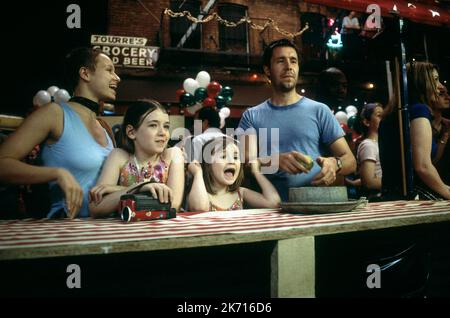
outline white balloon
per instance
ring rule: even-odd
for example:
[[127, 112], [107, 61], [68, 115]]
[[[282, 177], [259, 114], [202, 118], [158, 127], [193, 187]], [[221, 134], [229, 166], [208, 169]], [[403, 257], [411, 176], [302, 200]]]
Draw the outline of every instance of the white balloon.
[[56, 103], [67, 102], [70, 98], [71, 97], [69, 93], [64, 89], [59, 89], [54, 95], [54, 100]]
[[351, 112], [353, 111], [347, 113], [348, 118], [352, 117], [353, 116], [357, 116], [357, 112]]
[[358, 111], [357, 107], [353, 106], [354, 105], [350, 105], [346, 107], [345, 110], [348, 115], [351, 116], [350, 114], [354, 115], [358, 113]]
[[335, 114], [335, 118], [339, 121], [338, 122], [342, 124], [342, 123], [347, 124], [348, 120], [348, 117], [346, 113], [342, 111], [340, 111]]
[[50, 96], [54, 96], [54, 94], [60, 89], [56, 86], [52, 86], [48, 88], [47, 91], [50, 95]]
[[225, 107], [221, 108], [219, 112], [219, 117], [221, 113], [224, 117], [224, 118], [228, 118], [229, 117], [231, 112], [229, 108], [228, 107]]
[[50, 94], [46, 91], [44, 90], [39, 90], [33, 99], [33, 104], [38, 106], [42, 106], [51, 102], [51, 98]]
[[189, 93], [193, 95], [195, 94], [195, 91], [198, 87], [199, 89], [199, 83], [195, 80], [191, 78], [188, 78], [184, 81], [183, 86], [184, 90]]
[[200, 71], [197, 75], [196, 77], [196, 81], [199, 83], [199, 87], [201, 87], [206, 88], [210, 82], [211, 78], [208, 72], [204, 71]]

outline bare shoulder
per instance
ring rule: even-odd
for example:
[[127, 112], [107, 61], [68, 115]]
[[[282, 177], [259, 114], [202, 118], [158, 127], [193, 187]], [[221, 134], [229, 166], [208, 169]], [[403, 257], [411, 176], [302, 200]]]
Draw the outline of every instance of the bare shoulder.
[[164, 150], [164, 151], [162, 154], [162, 159], [168, 163], [173, 161], [177, 162], [180, 160], [184, 160], [183, 154], [182, 150], [178, 147], [172, 147]]
[[32, 150], [35, 145], [45, 142], [57, 141], [60, 136], [63, 128], [63, 113], [58, 104], [51, 103], [40, 108], [29, 115], [15, 132], [8, 137], [2, 148], [2, 152], [13, 158], [21, 159]]
[[239, 187], [239, 189], [238, 190], [240, 195], [244, 198], [245, 198], [245, 194], [249, 192], [250, 190], [244, 187]]
[[115, 148], [110, 152], [109, 156], [111, 159], [116, 161], [120, 163], [121, 162], [125, 163], [128, 160], [130, 156], [130, 154], [126, 151], [120, 148]]
[[50, 103], [46, 105], [39, 108], [35, 111], [30, 114], [26, 119], [24, 123], [29, 122], [35, 122], [39, 124], [53, 124], [57, 123], [58, 119], [61, 119], [61, 123], [63, 116], [63, 111], [60, 105], [54, 103]]

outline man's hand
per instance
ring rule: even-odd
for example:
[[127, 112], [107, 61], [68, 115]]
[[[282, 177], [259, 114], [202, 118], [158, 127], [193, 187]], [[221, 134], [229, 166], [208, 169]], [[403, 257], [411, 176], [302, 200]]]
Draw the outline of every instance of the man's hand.
[[65, 199], [68, 217], [74, 219], [78, 214], [83, 202], [83, 190], [79, 184], [69, 171], [62, 168], [57, 170], [57, 177], [56, 181], [62, 190], [65, 196]]
[[336, 159], [332, 157], [318, 157], [316, 161], [322, 167], [321, 172], [314, 177], [311, 184], [316, 186], [321, 185], [325, 185], [327, 186], [332, 184], [336, 179], [336, 172], [337, 168]]
[[303, 173], [307, 173], [310, 171], [306, 167], [309, 163], [309, 157], [299, 152], [295, 151], [293, 151], [286, 153], [279, 153], [279, 169], [288, 173], [293, 174]]

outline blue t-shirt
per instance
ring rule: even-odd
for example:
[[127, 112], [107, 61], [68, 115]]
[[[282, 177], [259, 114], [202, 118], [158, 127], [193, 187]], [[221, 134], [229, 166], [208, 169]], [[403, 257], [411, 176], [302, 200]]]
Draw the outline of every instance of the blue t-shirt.
[[[344, 136], [344, 132], [327, 105], [303, 97], [296, 103], [285, 106], [275, 106], [268, 100], [259, 105], [245, 111], [238, 126], [248, 133], [256, 133], [258, 137], [259, 149], [259, 157], [269, 156], [273, 153], [282, 153], [296, 151], [309, 155], [315, 161], [317, 157], [326, 155], [329, 146], [338, 139]], [[307, 174], [301, 173], [293, 175], [280, 171], [272, 175], [267, 175], [279, 192], [282, 200], [286, 201], [288, 196], [288, 188], [310, 185], [311, 181], [320, 171], [321, 167], [315, 162], [311, 171]]]
[[[83, 202], [78, 217], [89, 217], [88, 202], [89, 190], [95, 185], [99, 176], [104, 161], [113, 148], [112, 141], [104, 130], [109, 144], [105, 147], [100, 146], [90, 133], [77, 113], [67, 103], [61, 103], [64, 114], [64, 126], [62, 134], [56, 143], [49, 145], [45, 144], [42, 149], [41, 156], [43, 165], [49, 167], [59, 167], [64, 168], [70, 172], [78, 182], [83, 190]], [[49, 188], [50, 188], [51, 208], [47, 216], [49, 218], [53, 217], [55, 213], [63, 209], [67, 213], [65, 205], [64, 194], [62, 190], [56, 182], [51, 182]]]
[[[411, 121], [418, 118], [425, 118], [429, 120], [431, 126], [432, 124], [433, 117], [430, 110], [426, 105], [422, 104], [414, 104], [409, 108], [410, 120]], [[437, 150], [437, 143], [435, 138], [433, 135], [432, 139], [431, 158], [434, 158], [436, 154]]]

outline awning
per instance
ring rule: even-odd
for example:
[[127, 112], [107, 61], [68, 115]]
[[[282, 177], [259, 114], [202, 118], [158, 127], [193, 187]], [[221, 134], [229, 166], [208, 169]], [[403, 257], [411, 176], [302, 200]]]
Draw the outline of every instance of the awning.
[[439, 1], [431, 0], [412, 0], [408, 1], [402, 0], [375, 0], [371, 1], [363, 0], [304, 0], [304, 2], [357, 11], [358, 12], [366, 12], [366, 9], [369, 4], [376, 4], [380, 6], [382, 16], [391, 16], [390, 10], [391, 12], [395, 5], [399, 15], [414, 22], [428, 24], [436, 26], [441, 26], [450, 27], [450, 10], [440, 3], [445, 1], [443, 0]]

